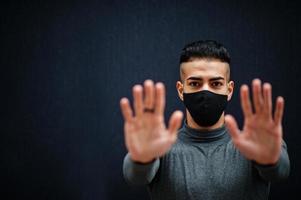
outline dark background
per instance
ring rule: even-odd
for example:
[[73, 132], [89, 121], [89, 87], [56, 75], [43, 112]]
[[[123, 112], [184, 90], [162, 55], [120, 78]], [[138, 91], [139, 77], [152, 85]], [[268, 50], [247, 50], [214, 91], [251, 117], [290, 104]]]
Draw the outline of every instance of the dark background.
[[119, 99], [124, 96], [130, 97], [132, 84], [141, 83], [148, 78], [165, 83], [167, 88], [167, 104], [166, 115], [168, 119], [173, 110], [183, 108], [175, 89], [179, 68], [178, 63], [180, 50], [186, 43], [201, 39], [214, 39], [223, 43], [231, 53], [232, 61], [232, 77], [236, 84], [235, 94], [227, 112], [233, 114], [242, 126], [242, 116], [239, 101], [238, 88], [243, 83], [250, 84], [251, 80], [258, 77], [273, 84], [273, 96], [282, 95], [286, 101], [284, 121], [284, 138], [288, 145], [291, 162], [291, 176], [286, 182], [272, 184], [271, 199], [294, 199], [300, 192], [299, 182], [301, 162], [297, 157], [301, 152], [299, 143], [300, 135], [300, 118], [296, 116], [301, 111], [298, 99], [300, 88], [300, 18], [298, 1], [218, 1], [214, 0], [200, 1], [123, 1], [111, 0], [109, 1], [87, 1], [67, 3], [66, 1], [12, 1], [0, 5], [1, 35], [0, 39], [1, 53], [1, 118], [0, 199], [104, 199], [148, 199], [146, 188], [134, 188], [127, 185], [122, 176], [122, 162], [126, 151], [123, 139], [123, 121], [119, 108]]

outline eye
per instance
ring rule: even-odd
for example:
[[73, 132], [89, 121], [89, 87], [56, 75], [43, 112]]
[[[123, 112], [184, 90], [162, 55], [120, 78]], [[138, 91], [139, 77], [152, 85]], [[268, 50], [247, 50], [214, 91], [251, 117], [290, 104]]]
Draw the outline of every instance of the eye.
[[223, 84], [224, 83], [217, 81], [215, 81], [211, 83], [212, 87], [221, 87]]
[[194, 82], [191, 82], [190, 81], [189, 86], [194, 87], [199, 87], [200, 85], [200, 83], [196, 81], [192, 81]]

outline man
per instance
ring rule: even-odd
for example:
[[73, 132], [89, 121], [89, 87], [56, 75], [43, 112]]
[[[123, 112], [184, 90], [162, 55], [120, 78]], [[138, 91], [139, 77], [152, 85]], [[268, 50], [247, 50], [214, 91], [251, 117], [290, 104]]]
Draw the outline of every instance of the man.
[[231, 200], [252, 199], [256, 200], [267, 199], [271, 182], [288, 178], [290, 166], [285, 143], [282, 139], [282, 128], [281, 124], [284, 106], [284, 101], [282, 97], [277, 97], [274, 114], [272, 112], [272, 89], [269, 83], [262, 84], [260, 80], [256, 79], [252, 81], [253, 107], [250, 99], [248, 85], [242, 85], [240, 91], [241, 105], [244, 116], [244, 124], [243, 129], [239, 130], [235, 119], [229, 115], [225, 116], [224, 111], [233, 94], [234, 82], [230, 80], [230, 57], [225, 47], [216, 41], [197, 41], [185, 46], [180, 57], [180, 70], [181, 80], [176, 83], [178, 94], [186, 107], [186, 119], [182, 128], [178, 131], [182, 121], [183, 114], [179, 111], [175, 111], [170, 118], [168, 129], [164, 123], [165, 91], [163, 83], [154, 84], [152, 80], [145, 80], [144, 86], [138, 85], [133, 86], [134, 108], [133, 112], [127, 98], [122, 98], [120, 103], [125, 122], [124, 130], [125, 134], [125, 141], [128, 152], [124, 160], [123, 170], [125, 179], [131, 184], [147, 184], [152, 199], [157, 200], [180, 199], [178, 200], [198, 199], [227, 199]]

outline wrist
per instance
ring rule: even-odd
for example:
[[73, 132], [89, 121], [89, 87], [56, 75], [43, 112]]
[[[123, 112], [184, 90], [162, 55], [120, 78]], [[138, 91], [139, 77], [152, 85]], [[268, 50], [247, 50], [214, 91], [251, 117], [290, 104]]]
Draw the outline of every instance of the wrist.
[[153, 162], [157, 159], [155, 158], [136, 158], [130, 155], [132, 161], [139, 164], [148, 164]]
[[275, 160], [277, 161], [264, 161], [266, 162], [258, 161], [254, 160], [253, 162], [258, 165], [263, 166], [268, 166], [266, 167], [273, 166], [277, 165], [279, 159]]

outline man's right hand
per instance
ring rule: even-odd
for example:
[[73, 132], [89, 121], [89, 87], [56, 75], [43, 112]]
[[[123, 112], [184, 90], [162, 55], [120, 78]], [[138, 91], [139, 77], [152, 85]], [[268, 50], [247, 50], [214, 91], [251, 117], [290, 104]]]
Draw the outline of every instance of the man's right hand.
[[164, 120], [165, 98], [165, 88], [163, 83], [157, 83], [155, 86], [152, 80], [146, 80], [144, 83], [144, 87], [140, 85], [135, 85], [133, 88], [133, 101], [134, 113], [127, 98], [122, 98], [120, 101], [121, 110], [125, 121], [124, 126], [125, 140], [126, 146], [133, 161], [143, 163], [147, 163], [165, 154], [175, 142], [177, 138], [177, 132], [182, 123], [183, 113], [180, 111], [175, 111], [170, 118], [168, 128], [166, 128]]

